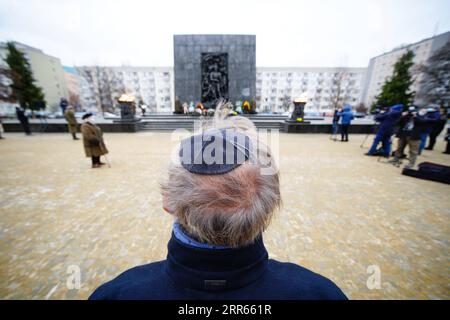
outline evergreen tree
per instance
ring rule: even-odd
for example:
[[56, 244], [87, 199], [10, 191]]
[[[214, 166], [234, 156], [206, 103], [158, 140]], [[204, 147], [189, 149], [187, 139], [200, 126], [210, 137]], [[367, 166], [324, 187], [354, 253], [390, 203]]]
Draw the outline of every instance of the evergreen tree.
[[397, 104], [404, 104], [405, 109], [414, 101], [415, 92], [409, 90], [414, 81], [411, 73], [411, 69], [414, 63], [413, 64], [414, 53], [409, 49], [405, 54], [400, 57], [400, 59], [396, 62], [392, 76], [383, 84], [381, 92], [376, 98], [376, 102], [372, 106], [372, 110], [380, 105], [391, 106]]
[[22, 52], [19, 51], [12, 42], [8, 42], [7, 45], [8, 52], [5, 60], [10, 69], [12, 82], [11, 87], [15, 96], [22, 108], [26, 109], [37, 110], [39, 107], [40, 103], [45, 102], [44, 95], [42, 89], [35, 85], [35, 80], [32, 74], [31, 68], [29, 63]]

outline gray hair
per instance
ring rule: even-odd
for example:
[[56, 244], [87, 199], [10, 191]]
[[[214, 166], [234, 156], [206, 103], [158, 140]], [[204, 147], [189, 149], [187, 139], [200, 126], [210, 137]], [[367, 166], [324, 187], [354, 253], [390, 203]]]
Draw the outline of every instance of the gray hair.
[[[191, 173], [185, 169], [178, 163], [171, 163], [168, 170], [168, 179], [160, 184], [165, 205], [187, 233], [201, 241], [214, 245], [234, 247], [240, 247], [250, 244], [267, 228], [276, 209], [280, 207], [281, 200], [278, 171], [268, 174], [261, 174], [261, 161], [248, 161], [233, 170], [224, 174], [214, 175], [204, 175]], [[252, 144], [256, 146], [255, 151], [259, 159], [263, 156], [263, 162], [267, 163], [267, 158], [271, 158], [270, 150], [267, 145], [259, 141], [254, 124], [249, 120], [243, 117], [226, 117], [230, 104], [220, 103], [216, 109], [214, 120], [206, 124], [203, 128], [212, 129], [232, 129], [246, 134], [252, 140]]]

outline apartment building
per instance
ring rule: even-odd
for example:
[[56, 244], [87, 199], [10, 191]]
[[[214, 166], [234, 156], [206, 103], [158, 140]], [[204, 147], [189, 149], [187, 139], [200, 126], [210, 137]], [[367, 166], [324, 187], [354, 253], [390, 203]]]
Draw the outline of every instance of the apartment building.
[[[52, 110], [56, 110], [62, 97], [68, 98], [68, 92], [60, 59], [47, 54], [41, 50], [18, 42], [14, 42], [17, 49], [23, 52], [30, 65], [34, 77], [36, 81], [36, 85], [42, 88], [48, 108]], [[7, 48], [6, 43], [0, 43], [0, 67], [5, 68], [9, 68], [4, 60], [7, 55]]]
[[310, 111], [325, 112], [331, 112], [335, 101], [337, 101], [341, 104], [349, 104], [354, 107], [360, 103], [366, 69], [364, 68], [316, 68], [294, 67], [279, 68], [277, 67], [257, 67], [256, 86], [256, 103], [260, 112], [282, 112], [287, 111], [293, 100], [303, 94], [307, 94], [308, 102], [304, 109]]
[[[399, 58], [409, 50], [413, 51], [415, 55], [413, 61], [415, 65], [425, 64], [432, 55], [449, 41], [450, 41], [450, 31], [430, 38], [428, 38], [412, 44], [404, 45], [394, 49], [390, 52], [384, 53], [371, 59], [367, 71], [367, 76], [364, 85], [363, 100], [366, 106], [371, 106], [380, 92], [384, 83], [393, 73], [395, 63], [399, 60]], [[413, 91], [419, 92], [420, 88], [420, 83], [423, 75], [414, 73], [415, 81], [410, 89]], [[417, 100], [415, 104], [421, 104]]]
[[133, 67], [129, 66], [113, 67], [102, 67], [94, 66], [92, 67], [75, 67], [76, 72], [79, 80], [81, 105], [86, 108], [96, 107], [99, 110], [112, 110], [118, 106], [117, 99], [124, 93], [130, 94], [134, 96], [137, 102], [141, 101], [149, 107], [149, 112], [171, 112], [173, 109], [174, 98], [173, 79], [173, 67]]

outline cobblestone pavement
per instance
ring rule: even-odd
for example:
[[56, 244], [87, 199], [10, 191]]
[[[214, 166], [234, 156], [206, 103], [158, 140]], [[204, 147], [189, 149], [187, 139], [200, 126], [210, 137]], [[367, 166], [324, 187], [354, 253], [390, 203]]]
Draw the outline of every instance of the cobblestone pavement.
[[[26, 137], [21, 134], [7, 134], [0, 144], [0, 299], [85, 299], [97, 286], [133, 266], [165, 258], [172, 220], [162, 209], [158, 183], [164, 176], [165, 168], [173, 146], [169, 133], [138, 133], [134, 134], [106, 134], [112, 167], [93, 170], [84, 155], [80, 141], [72, 141], [68, 134], [49, 134]], [[450, 186], [403, 176], [398, 168], [362, 155], [368, 150], [358, 147], [365, 136], [352, 135], [349, 143], [332, 142], [327, 135], [295, 135], [281, 134], [279, 147], [283, 205], [264, 237], [271, 257], [300, 264], [335, 281], [351, 299], [450, 299], [449, 271]], [[433, 161], [449, 165], [450, 156], [441, 154], [445, 144], [440, 140], [434, 152], [427, 151], [418, 161]], [[69, 289], [67, 285], [72, 266], [78, 266], [81, 271], [81, 289]], [[380, 289], [369, 290], [367, 282], [372, 272], [379, 267], [381, 279]]]

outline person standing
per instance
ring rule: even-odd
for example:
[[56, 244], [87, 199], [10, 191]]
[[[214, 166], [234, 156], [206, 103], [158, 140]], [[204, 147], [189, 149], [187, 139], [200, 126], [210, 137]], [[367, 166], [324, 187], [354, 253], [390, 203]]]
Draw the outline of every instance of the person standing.
[[146, 114], [147, 107], [143, 101], [140, 101], [139, 106], [140, 110], [141, 108], [142, 117], [145, 117], [145, 112]]
[[0, 139], [4, 139], [3, 134], [4, 131], [1, 119], [0, 117]]
[[437, 138], [444, 128], [447, 122], [447, 117], [448, 119], [446, 108], [442, 107], [441, 106], [439, 114], [439, 118], [432, 126], [429, 137], [429, 143], [425, 150], [433, 150], [434, 146], [436, 142], [436, 138]]
[[4, 131], [4, 129], [2, 124], [2, 120], [3, 114], [0, 114], [0, 139], [4, 139], [3, 135]]
[[16, 107], [16, 113], [17, 117], [21, 124], [26, 135], [31, 135], [31, 132], [29, 124], [28, 118], [25, 113], [25, 110], [20, 107]]
[[71, 134], [73, 138], [73, 140], [79, 140], [76, 135], [78, 124], [78, 123], [75, 116], [74, 107], [70, 105], [69, 105], [64, 115], [68, 124], [68, 129]]
[[419, 148], [421, 140], [421, 134], [426, 130], [429, 120], [426, 116], [426, 109], [421, 109], [417, 114], [415, 107], [411, 106], [407, 112], [404, 112], [399, 120], [398, 143], [398, 147], [394, 155], [394, 159], [389, 162], [399, 167], [401, 163], [400, 159], [407, 144], [409, 148], [409, 164], [405, 166], [405, 169], [412, 169], [416, 162], [417, 157], [419, 153]]
[[337, 114], [340, 118], [341, 122], [341, 141], [349, 142], [348, 141], [348, 135], [349, 129], [351, 122], [354, 118], [353, 111], [352, 113], [351, 108], [349, 105], [345, 105], [342, 112], [338, 112]]
[[442, 153], [445, 154], [450, 154], [450, 127], [448, 128], [447, 129], [447, 133], [445, 137], [445, 141], [447, 142], [446, 146], [446, 150]]
[[99, 126], [95, 124], [94, 118], [92, 113], [86, 113], [82, 118], [84, 122], [81, 126], [81, 130], [83, 139], [83, 143], [86, 157], [91, 157], [92, 161], [92, 168], [99, 168], [100, 166], [105, 164], [100, 161], [100, 157], [108, 153], [106, 146], [103, 139], [103, 134]]
[[64, 116], [66, 111], [66, 107], [67, 108], [69, 104], [67, 100], [68, 99], [62, 98], [60, 100], [60, 107], [62, 111], [62, 115]]
[[379, 114], [375, 117], [375, 121], [380, 123], [378, 130], [372, 145], [370, 149], [365, 155], [372, 156], [377, 155], [377, 148], [379, 143], [382, 142], [382, 155], [387, 158], [390, 154], [391, 150], [391, 137], [394, 133], [394, 129], [397, 122], [401, 116], [403, 108], [403, 104], [398, 104], [391, 107], [388, 112], [383, 112]]
[[188, 109], [188, 105], [185, 101], [182, 105], [183, 110], [183, 114], [187, 115], [189, 111]]
[[429, 121], [427, 123], [424, 127], [420, 135], [421, 142], [419, 146], [419, 153], [417, 154], [421, 155], [422, 152], [425, 148], [427, 140], [430, 134], [432, 129], [437, 122], [439, 121], [440, 115], [439, 111], [436, 109], [432, 108], [428, 108], [427, 110], [426, 108], [426, 117], [427, 117]]
[[337, 114], [343, 110], [341, 109], [336, 108], [334, 111], [333, 115], [332, 124], [332, 140], [336, 141], [337, 134], [339, 126], [339, 122], [340, 118]]
[[[216, 117], [213, 126], [199, 134], [188, 137], [181, 141], [178, 150], [179, 158], [170, 163], [166, 180], [161, 182], [162, 209], [174, 219], [166, 260], [151, 263], [130, 269], [97, 288], [90, 296], [89, 300], [171, 300], [175, 299], [212, 300], [275, 300], [347, 300], [346, 296], [338, 286], [329, 279], [298, 265], [269, 259], [269, 254], [264, 244], [263, 234], [281, 203], [281, 195], [278, 169], [274, 165], [270, 148], [260, 141], [254, 125], [249, 119], [238, 116], [226, 118]], [[225, 111], [220, 104], [216, 109], [218, 115], [225, 116], [233, 106], [227, 105]], [[209, 155], [211, 150], [215, 150], [216, 156], [213, 160]], [[195, 156], [191, 159], [191, 150], [195, 150]]]

